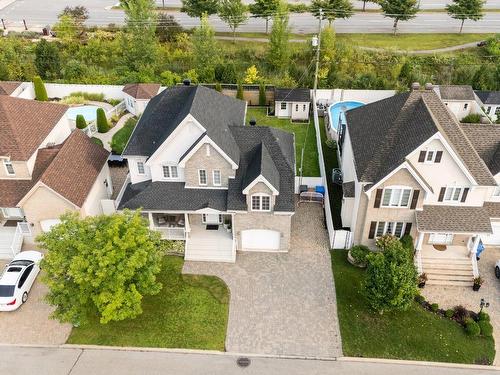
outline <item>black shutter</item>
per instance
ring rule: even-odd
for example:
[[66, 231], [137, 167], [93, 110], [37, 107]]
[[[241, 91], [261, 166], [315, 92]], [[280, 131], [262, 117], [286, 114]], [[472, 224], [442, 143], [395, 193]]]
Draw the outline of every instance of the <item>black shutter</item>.
[[466, 201], [469, 190], [469, 188], [465, 188], [462, 195], [461, 201], [462, 203]]
[[410, 235], [411, 230], [412, 226], [412, 225], [411, 221], [410, 223], [406, 223], [405, 229], [404, 231], [404, 235]]
[[419, 196], [420, 190], [416, 189], [417, 190], [414, 190], [410, 207], [410, 209], [414, 209], [416, 208]]
[[446, 190], [445, 186], [444, 188], [443, 186], [440, 191], [439, 197], [438, 198], [438, 202], [443, 202]]
[[369, 239], [373, 239], [375, 236], [375, 234], [377, 223], [376, 221], [372, 221], [370, 225], [370, 228], [368, 237]]
[[426, 151], [420, 151], [418, 162], [424, 162], [425, 160], [426, 155]]
[[384, 189], [377, 189], [374, 204], [374, 208], [380, 208], [381, 201], [383, 190]]
[[435, 159], [435, 163], [440, 163], [442, 158], [443, 152], [444, 151], [437, 151]]

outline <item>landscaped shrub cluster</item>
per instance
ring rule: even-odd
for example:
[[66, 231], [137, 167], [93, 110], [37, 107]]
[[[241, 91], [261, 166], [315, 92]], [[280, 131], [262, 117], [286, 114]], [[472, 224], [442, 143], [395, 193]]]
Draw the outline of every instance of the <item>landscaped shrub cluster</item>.
[[88, 101], [92, 101], [103, 102], [105, 101], [105, 97], [103, 93], [98, 93], [78, 92], [74, 92], [69, 95], [69, 97], [81, 97]]
[[481, 117], [481, 115], [480, 114], [472, 113], [464, 117], [459, 121], [462, 123], [480, 123]]
[[366, 258], [369, 253], [370, 253], [370, 249], [366, 246], [362, 245], [356, 245], [358, 246], [353, 246], [350, 251], [350, 253], [355, 262], [360, 265], [365, 265], [367, 260]]

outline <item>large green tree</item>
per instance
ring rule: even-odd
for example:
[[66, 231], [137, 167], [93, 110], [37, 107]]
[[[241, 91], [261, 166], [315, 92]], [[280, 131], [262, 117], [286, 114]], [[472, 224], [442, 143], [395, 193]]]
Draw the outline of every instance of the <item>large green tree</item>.
[[208, 15], [204, 14], [201, 19], [201, 23], [199, 27], [194, 30], [192, 37], [194, 58], [195, 62], [195, 68], [201, 82], [212, 82], [214, 79], [214, 71], [218, 61], [218, 45], [215, 36], [215, 32], [208, 19]]
[[160, 237], [159, 233], [149, 229], [148, 224], [139, 212], [125, 211], [119, 214], [95, 216], [82, 219], [75, 213], [69, 213], [62, 216], [61, 223], [37, 238], [38, 247], [47, 251], [41, 265], [45, 272], [43, 278], [49, 289], [46, 299], [55, 308], [53, 316], [60, 321], [83, 326], [90, 315], [97, 315], [102, 324], [136, 317], [142, 313], [141, 303], [143, 296], [158, 294], [162, 285], [156, 281], [156, 276], [160, 270], [160, 262], [162, 254]]
[[126, 31], [123, 35], [123, 52], [127, 66], [134, 72], [150, 69], [152, 65], [156, 62], [158, 50], [158, 44], [155, 36], [156, 24], [156, 17], [154, 0], [119, 0], [125, 12]]
[[52, 42], [47, 42], [44, 38], [37, 43], [35, 50], [35, 58], [34, 62], [39, 75], [44, 79], [53, 79], [57, 78], [60, 72], [61, 67], [59, 50], [57, 44]]
[[446, 5], [446, 9], [448, 13], [452, 18], [456, 19], [461, 20], [460, 33], [462, 32], [465, 20], [469, 19], [475, 21], [480, 20], [483, 16], [483, 8], [485, 1], [481, 0], [452, 0], [452, 4]]
[[273, 24], [270, 36], [267, 58], [269, 64], [275, 71], [286, 70], [289, 63], [290, 58], [289, 39], [290, 35], [289, 20], [289, 16], [287, 4], [284, 1], [280, 1], [277, 11], [273, 19]]
[[256, 0], [251, 4], [249, 6], [249, 10], [255, 17], [264, 18], [266, 22], [266, 34], [268, 33], [268, 29], [269, 21], [274, 16], [277, 11], [280, 0]]
[[74, 7], [66, 6], [63, 10], [58, 17], [67, 16], [71, 17], [74, 23], [74, 25], [77, 29], [79, 35], [85, 30], [85, 22], [89, 17], [89, 13], [87, 9], [83, 6], [76, 6]]
[[181, 12], [185, 12], [187, 14], [191, 17], [198, 18], [201, 20], [202, 16], [205, 14], [209, 16], [218, 12], [219, 6], [219, 0], [182, 0], [182, 5]]
[[394, 34], [396, 34], [399, 21], [407, 21], [416, 17], [416, 15], [419, 10], [417, 3], [417, 0], [381, 0], [379, 3], [385, 16], [394, 19], [393, 30]]
[[383, 236], [377, 243], [379, 251], [367, 255], [367, 263], [366, 278], [364, 284], [364, 294], [371, 307], [380, 313], [386, 311], [401, 310], [405, 310], [410, 306], [417, 291], [417, 272], [413, 262], [413, 254], [409, 250], [404, 248], [401, 242], [396, 238], [392, 236]]
[[246, 14], [247, 8], [243, 3], [242, 0], [221, 0], [219, 11], [219, 16], [224, 22], [228, 24], [233, 34], [233, 43], [235, 43], [235, 35], [237, 27], [244, 23], [248, 18]]
[[315, 17], [320, 18], [320, 8], [322, 12], [322, 19], [328, 20], [330, 26], [335, 19], [338, 18], [346, 19], [351, 17], [353, 13], [353, 7], [350, 0], [313, 0], [311, 4], [311, 11]]

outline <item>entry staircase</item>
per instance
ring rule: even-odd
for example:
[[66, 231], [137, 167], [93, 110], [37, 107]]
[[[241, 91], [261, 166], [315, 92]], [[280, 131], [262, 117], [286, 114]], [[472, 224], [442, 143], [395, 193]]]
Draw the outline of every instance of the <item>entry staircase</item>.
[[473, 263], [471, 259], [466, 257], [460, 258], [427, 257], [421, 256], [421, 262], [422, 270], [427, 276], [427, 285], [457, 286], [470, 287], [473, 285], [474, 276]]

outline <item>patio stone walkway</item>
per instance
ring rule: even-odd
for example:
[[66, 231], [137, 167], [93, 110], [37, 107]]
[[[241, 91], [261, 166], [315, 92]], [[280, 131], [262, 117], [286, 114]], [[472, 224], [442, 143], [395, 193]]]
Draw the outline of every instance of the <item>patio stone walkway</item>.
[[336, 357], [341, 355], [341, 342], [337, 314], [336, 301], [327, 234], [324, 224], [323, 211], [319, 205], [307, 204], [299, 207], [292, 221], [292, 248], [288, 254], [239, 252], [235, 264], [229, 264], [202, 262], [185, 262], [183, 272], [189, 274], [199, 274], [216, 275], [225, 281], [230, 289], [230, 303], [228, 328], [226, 340], [226, 350], [231, 352], [326, 357]]
[[496, 247], [488, 247], [482, 254], [481, 258], [478, 264], [481, 277], [484, 279], [484, 283], [479, 291], [475, 292], [469, 287], [464, 287], [426, 286], [421, 292], [424, 297], [431, 303], [438, 303], [441, 308], [451, 308], [457, 305], [462, 305], [473, 311], [478, 311], [481, 298], [483, 298], [490, 303], [490, 307], [485, 310], [490, 316], [492, 324], [494, 328], [494, 335], [496, 351], [495, 365], [500, 366], [500, 280], [496, 279], [494, 272], [494, 267], [495, 263], [500, 257], [500, 248]]

